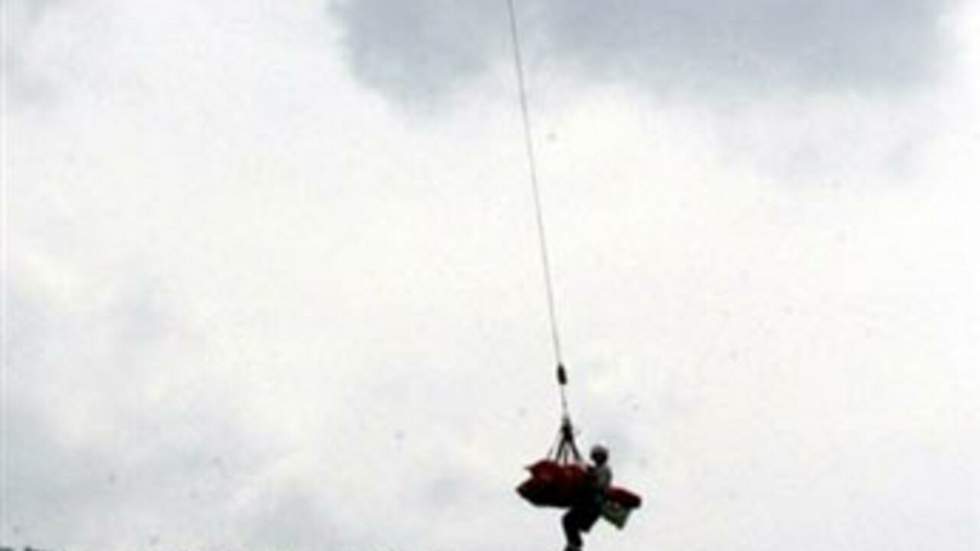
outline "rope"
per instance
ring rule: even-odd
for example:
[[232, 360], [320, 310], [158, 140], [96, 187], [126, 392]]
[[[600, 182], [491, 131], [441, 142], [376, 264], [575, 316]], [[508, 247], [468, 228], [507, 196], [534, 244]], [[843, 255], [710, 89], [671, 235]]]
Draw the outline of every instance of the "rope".
[[554, 294], [545, 227], [537, 175], [537, 165], [532, 135], [523, 65], [514, 0], [507, 0], [514, 56], [515, 69], [518, 86], [529, 174], [533, 194], [540, 253], [543, 271], [552, 341], [555, 359], [558, 369], [563, 412], [567, 414], [567, 403], [565, 395], [565, 379], [556, 310], [556, 303]]

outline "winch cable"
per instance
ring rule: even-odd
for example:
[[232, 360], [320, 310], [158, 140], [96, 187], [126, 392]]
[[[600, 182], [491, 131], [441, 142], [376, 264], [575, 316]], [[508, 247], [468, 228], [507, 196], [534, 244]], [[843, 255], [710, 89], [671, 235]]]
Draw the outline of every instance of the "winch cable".
[[[533, 200], [540, 253], [555, 362], [557, 367], [556, 372], [560, 393], [563, 425], [560, 435], [562, 442], [572, 434], [565, 388], [568, 382], [567, 374], [564, 366], [551, 267], [537, 168], [531, 121], [529, 113], [527, 89], [514, 0], [507, 0], [513, 50], [514, 63], [519, 95], [519, 99], [530, 184], [532, 189]], [[571, 441], [573, 451], [578, 455]]]

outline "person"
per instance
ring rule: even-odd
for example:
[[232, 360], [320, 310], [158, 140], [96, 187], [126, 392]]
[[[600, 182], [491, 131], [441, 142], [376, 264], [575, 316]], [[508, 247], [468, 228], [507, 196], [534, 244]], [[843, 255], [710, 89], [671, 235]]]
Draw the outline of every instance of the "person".
[[590, 451], [591, 464], [587, 466], [586, 475], [587, 485], [575, 503], [563, 517], [562, 523], [567, 543], [565, 551], [581, 551], [583, 544], [581, 533], [589, 532], [600, 516], [603, 503], [607, 491], [612, 481], [612, 472], [608, 464], [609, 453], [606, 447], [596, 444]]

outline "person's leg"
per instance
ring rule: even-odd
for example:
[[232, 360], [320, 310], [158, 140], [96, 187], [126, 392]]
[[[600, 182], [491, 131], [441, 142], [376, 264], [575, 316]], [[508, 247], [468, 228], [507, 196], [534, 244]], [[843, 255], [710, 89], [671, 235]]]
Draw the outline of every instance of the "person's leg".
[[588, 533], [601, 516], [601, 509], [597, 506], [590, 506], [586, 508], [582, 508], [579, 512], [577, 520], [577, 525], [580, 532]]
[[566, 550], [580, 550], [583, 544], [581, 536], [579, 532], [579, 527], [577, 515], [575, 509], [571, 509], [562, 516], [562, 523], [567, 543]]

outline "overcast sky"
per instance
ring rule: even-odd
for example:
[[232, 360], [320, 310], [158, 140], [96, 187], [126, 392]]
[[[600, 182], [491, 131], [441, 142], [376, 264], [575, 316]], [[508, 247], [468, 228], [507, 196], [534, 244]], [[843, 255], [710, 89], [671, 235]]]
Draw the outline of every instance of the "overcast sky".
[[[504, 0], [374, 0], [269, 2], [254, 0], [1, 0], [4, 14], [6, 317], [3, 329], [3, 490], [0, 543], [64, 550], [534, 551], [562, 546], [557, 512], [529, 507], [512, 490], [558, 429], [558, 405]], [[572, 404], [583, 443], [607, 442], [617, 480], [646, 497], [624, 532], [599, 524], [587, 541], [591, 550], [975, 550], [980, 548], [980, 216], [980, 5], [955, 0], [638, 1], [525, 0], [518, 5]]]

